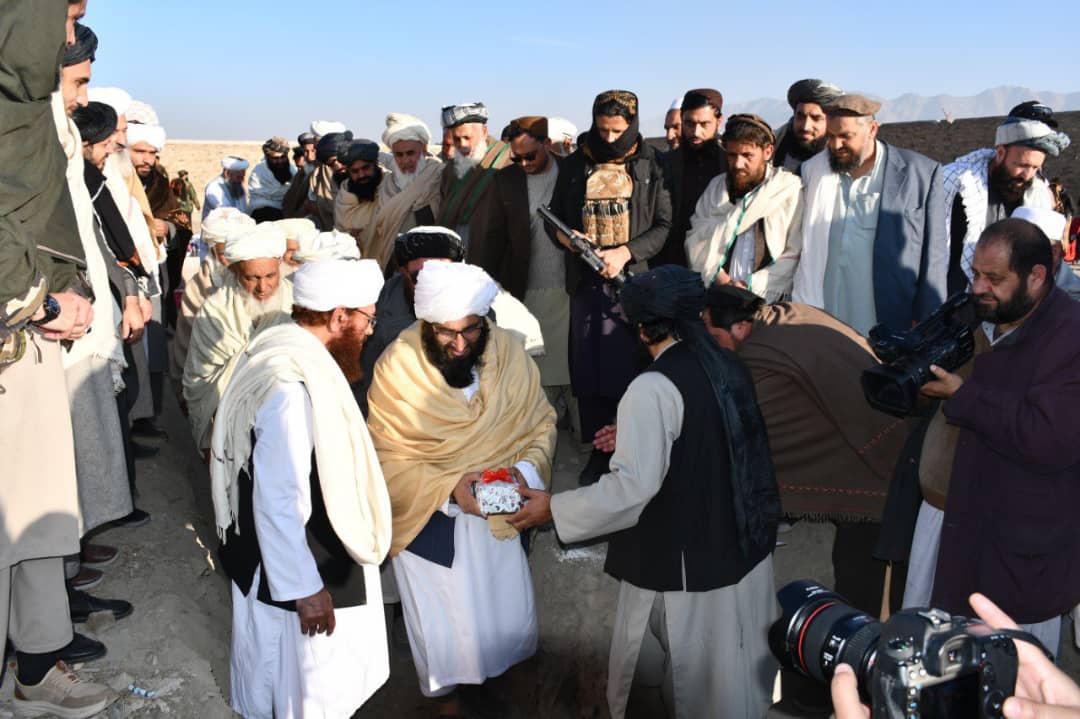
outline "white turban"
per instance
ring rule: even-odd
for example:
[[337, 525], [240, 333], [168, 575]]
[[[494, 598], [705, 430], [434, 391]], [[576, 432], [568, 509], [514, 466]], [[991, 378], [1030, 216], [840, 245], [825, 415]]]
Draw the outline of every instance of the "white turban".
[[220, 207], [211, 211], [201, 223], [201, 237], [204, 242], [219, 244], [225, 243], [230, 236], [243, 232], [255, 227], [255, 220], [234, 207]]
[[130, 100], [126, 115], [129, 122], [147, 125], [160, 125], [159, 119], [153, 107], [143, 102], [136, 100]]
[[284, 230], [272, 223], [261, 223], [243, 232], [232, 234], [226, 238], [224, 249], [224, 257], [227, 263], [232, 263], [264, 258], [275, 258], [280, 259], [286, 251], [286, 236]]
[[359, 260], [361, 255], [355, 239], [347, 233], [335, 230], [327, 232], [308, 234], [299, 238], [299, 246], [293, 256], [294, 261], [301, 263], [306, 263], [330, 259], [346, 259]]
[[243, 158], [233, 155], [226, 155], [221, 161], [222, 168], [227, 171], [239, 171], [248, 169], [250, 165], [249, 161]]
[[347, 129], [344, 123], [334, 121], [316, 120], [311, 123], [310, 128], [311, 132], [321, 138], [329, 134], [336, 133], [344, 133]]
[[392, 113], [387, 114], [386, 121], [386, 128], [382, 136], [383, 144], [392, 149], [394, 143], [401, 141], [417, 141], [427, 145], [430, 141], [430, 132], [425, 124], [417, 117], [403, 113]]
[[127, 131], [128, 145], [130, 147], [140, 143], [145, 143], [149, 145], [159, 152], [163, 151], [166, 141], [166, 131], [162, 127], [155, 125], [129, 123]]
[[118, 116], [121, 115], [126, 116], [132, 101], [130, 94], [120, 88], [110, 87], [95, 87], [88, 88], [88, 100], [92, 102], [100, 102], [111, 106]]
[[293, 283], [293, 305], [310, 310], [324, 312], [340, 307], [355, 309], [375, 304], [383, 285], [383, 274], [375, 260], [324, 259], [304, 264], [289, 277]]
[[681, 111], [681, 107], [683, 102], [683, 97], [684, 96], [680, 95], [673, 100], [668, 112], [675, 111]]
[[576, 126], [567, 119], [560, 117], [552, 117], [548, 119], [548, 132], [550, 139], [554, 142], [560, 142], [568, 139], [575, 142], [579, 134]]
[[486, 316], [500, 288], [483, 269], [475, 265], [438, 261], [427, 261], [419, 272], [415, 290], [415, 313], [418, 318], [431, 323], [441, 323], [459, 320], [471, 315]]
[[306, 218], [289, 218], [275, 221], [274, 224], [281, 228], [285, 232], [287, 241], [300, 241], [303, 236], [317, 234], [317, 229], [313, 221]]
[[1066, 216], [1049, 208], [1020, 206], [1013, 211], [1011, 218], [1024, 220], [1039, 227], [1052, 242], [1062, 242], [1064, 238], [1064, 232], [1067, 222]]

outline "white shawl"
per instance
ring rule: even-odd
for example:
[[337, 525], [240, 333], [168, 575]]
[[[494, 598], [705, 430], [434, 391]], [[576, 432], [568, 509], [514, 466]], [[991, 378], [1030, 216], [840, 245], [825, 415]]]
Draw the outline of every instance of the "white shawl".
[[799, 177], [786, 170], [769, 165], [763, 182], [757, 189], [743, 213], [741, 201], [733, 204], [729, 197], [726, 173], [713, 178], [697, 202], [685, 243], [690, 268], [700, 273], [705, 283], [710, 284], [732, 250], [737, 236], [753, 228], [759, 220], [763, 220], [766, 244], [773, 261], [752, 275], [749, 289], [770, 303], [784, 299], [790, 294], [792, 281], [800, 254], [801, 194], [802, 183]]
[[[135, 171], [125, 153], [110, 155], [106, 162], [104, 173], [106, 178], [106, 185], [125, 221], [137, 252], [140, 262], [149, 274], [154, 275], [159, 265], [165, 261], [166, 253], [164, 244], [158, 244], [151, 235], [140, 205], [129, 189], [127, 184], [125, 172], [130, 174]], [[159, 296], [160, 290], [154, 282], [154, 292], [149, 296]]]
[[313, 334], [291, 322], [261, 332], [245, 350], [221, 402], [213, 432], [211, 472], [212, 494], [219, 537], [226, 542], [229, 527], [234, 524], [238, 509], [237, 478], [252, 454], [251, 432], [258, 411], [279, 382], [302, 382], [312, 402], [312, 426], [317, 469], [329, 520], [338, 537], [356, 562], [379, 565], [390, 547], [392, 521], [389, 495], [365, 422], [347, 382], [337, 363]]
[[800, 169], [804, 185], [804, 199], [802, 211], [801, 246], [801, 255], [794, 278], [792, 301], [808, 304], [824, 310], [824, 280], [828, 256], [830, 226], [840, 185], [838, 174], [831, 171], [827, 149], [803, 163]]

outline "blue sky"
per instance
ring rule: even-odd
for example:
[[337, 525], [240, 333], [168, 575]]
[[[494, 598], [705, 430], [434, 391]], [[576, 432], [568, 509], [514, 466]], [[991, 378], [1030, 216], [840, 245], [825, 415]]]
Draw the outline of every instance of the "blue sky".
[[[120, 86], [155, 107], [171, 138], [261, 140], [275, 134], [293, 138], [314, 119], [342, 120], [358, 135], [378, 139], [388, 110], [418, 114], [437, 134], [439, 106], [478, 99], [490, 107], [494, 134], [514, 116], [530, 114], [562, 115], [585, 128], [594, 94], [613, 87], [634, 90], [641, 100], [643, 131], [654, 133], [672, 98], [691, 87], [712, 86], [724, 93], [726, 110], [761, 97], [782, 98], [790, 82], [811, 75], [888, 98], [904, 93], [969, 95], [1001, 84], [1064, 92], [1080, 91], [1076, 34], [1080, 21], [1080, 2], [1060, 2], [1037, 6], [1013, 3], [910, 0], [885, 4], [762, 2], [602, 2], [545, 0], [538, 3], [327, 0], [90, 0], [85, 21], [101, 39], [92, 84]], [[1054, 60], [1051, 51], [1072, 48]]]

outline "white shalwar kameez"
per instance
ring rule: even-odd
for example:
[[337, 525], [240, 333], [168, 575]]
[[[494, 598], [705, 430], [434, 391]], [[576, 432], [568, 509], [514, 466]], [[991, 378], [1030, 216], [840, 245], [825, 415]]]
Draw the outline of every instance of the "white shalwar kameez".
[[[520, 538], [496, 540], [485, 518], [463, 513], [455, 504], [446, 503], [440, 510], [454, 518], [454, 560], [449, 569], [403, 549], [392, 561], [412, 653], [422, 693], [429, 698], [447, 695], [459, 684], [480, 684], [535, 654], [537, 648], [538, 627], [530, 569]], [[545, 488], [535, 466], [523, 460], [515, 465], [532, 489]], [[479, 389], [479, 379], [474, 370], [474, 383], [463, 389], [469, 401]]]
[[204, 199], [202, 211], [202, 217], [204, 221], [211, 211], [220, 207], [233, 207], [249, 215], [249, 201], [246, 189], [240, 197], [232, 197], [226, 186], [228, 182], [222, 174], [208, 183], [204, 192]]
[[[300, 630], [298, 614], [258, 601], [257, 595], [263, 567], [258, 569], [247, 597], [232, 583], [233, 629], [231, 660], [231, 702], [234, 710], [248, 719], [338, 719], [351, 716], [389, 677], [389, 662], [378, 566], [363, 565], [366, 588], [366, 605], [334, 609], [336, 627], [332, 635], [305, 636]], [[305, 526], [311, 515], [310, 477], [313, 446], [311, 401], [302, 382], [281, 382], [256, 414], [255, 429], [253, 513], [261, 554], [269, 570], [267, 579], [271, 596], [275, 601], [297, 600], [319, 592], [324, 586], [307, 542]]]

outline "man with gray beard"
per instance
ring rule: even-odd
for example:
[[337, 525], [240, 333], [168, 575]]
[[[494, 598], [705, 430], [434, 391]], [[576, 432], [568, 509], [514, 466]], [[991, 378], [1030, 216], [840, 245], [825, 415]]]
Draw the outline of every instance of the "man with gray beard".
[[281, 259], [286, 250], [286, 231], [275, 224], [264, 223], [244, 232], [226, 237], [224, 259], [229, 266], [225, 284], [205, 301], [194, 321], [183, 376], [183, 397], [187, 404], [192, 433], [200, 451], [209, 449], [213, 417], [234, 368], [249, 340], [257, 331], [287, 321], [292, 304], [291, 287], [281, 281]]

